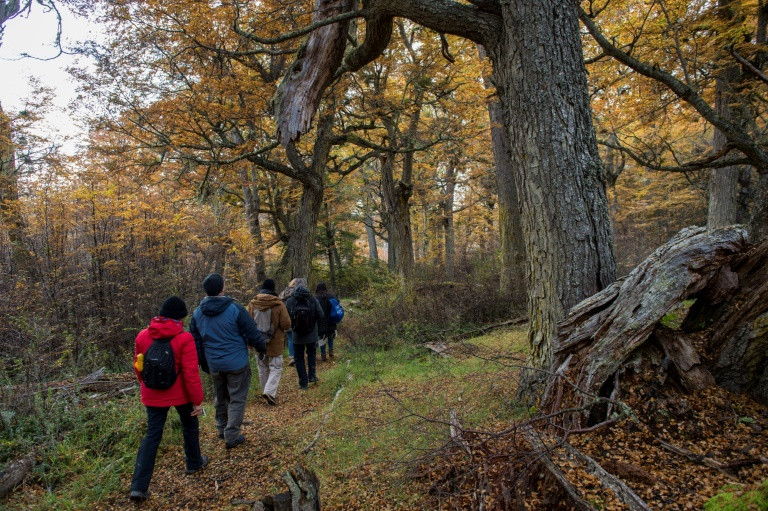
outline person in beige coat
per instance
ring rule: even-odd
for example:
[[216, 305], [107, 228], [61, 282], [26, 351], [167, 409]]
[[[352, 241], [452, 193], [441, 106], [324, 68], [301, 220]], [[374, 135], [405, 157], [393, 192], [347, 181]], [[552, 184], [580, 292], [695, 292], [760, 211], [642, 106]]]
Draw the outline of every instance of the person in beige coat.
[[270, 311], [271, 332], [265, 330], [262, 335], [272, 335], [266, 344], [266, 355], [259, 358], [257, 364], [262, 395], [269, 405], [277, 405], [277, 392], [283, 368], [283, 359], [285, 332], [291, 325], [291, 321], [285, 305], [275, 292], [275, 282], [271, 279], [265, 279], [261, 289], [254, 299], [248, 304], [247, 310], [256, 321], [258, 326], [258, 311]]

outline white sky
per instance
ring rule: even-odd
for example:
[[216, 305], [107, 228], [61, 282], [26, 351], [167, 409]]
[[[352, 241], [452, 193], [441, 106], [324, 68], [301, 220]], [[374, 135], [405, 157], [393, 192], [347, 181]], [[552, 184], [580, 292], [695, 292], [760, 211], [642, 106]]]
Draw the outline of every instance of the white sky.
[[[77, 139], [83, 137], [84, 133], [76, 121], [68, 112], [67, 107], [76, 96], [77, 82], [66, 72], [66, 68], [76, 63], [76, 56], [62, 55], [53, 60], [45, 61], [28, 58], [19, 58], [23, 52], [39, 58], [50, 58], [59, 51], [54, 47], [57, 20], [54, 13], [44, 13], [40, 5], [33, 1], [32, 12], [28, 17], [17, 18], [7, 22], [0, 47], [0, 103], [5, 111], [16, 111], [23, 107], [25, 100], [31, 93], [29, 83], [31, 77], [37, 78], [42, 85], [53, 88], [55, 96], [50, 114], [46, 116], [46, 125], [43, 129], [48, 136], [61, 143], [67, 136], [76, 138], [64, 145], [66, 153], [74, 152]], [[66, 49], [76, 42], [91, 39], [99, 36], [98, 26], [82, 18], [77, 18], [59, 4], [62, 16], [62, 46]]]

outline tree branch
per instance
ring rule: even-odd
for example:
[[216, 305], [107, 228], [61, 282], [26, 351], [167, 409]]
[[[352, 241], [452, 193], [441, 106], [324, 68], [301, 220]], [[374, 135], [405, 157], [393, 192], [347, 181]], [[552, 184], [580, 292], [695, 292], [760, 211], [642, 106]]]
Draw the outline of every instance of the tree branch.
[[640, 61], [624, 52], [612, 44], [603, 34], [592, 18], [580, 8], [578, 16], [589, 32], [604, 52], [642, 75], [652, 79], [666, 86], [675, 94], [690, 105], [709, 122], [723, 133], [731, 144], [745, 154], [751, 164], [761, 173], [768, 172], [768, 155], [749, 135], [743, 128], [723, 118], [699, 95], [693, 89], [670, 74], [662, 70], [657, 66], [651, 66]]

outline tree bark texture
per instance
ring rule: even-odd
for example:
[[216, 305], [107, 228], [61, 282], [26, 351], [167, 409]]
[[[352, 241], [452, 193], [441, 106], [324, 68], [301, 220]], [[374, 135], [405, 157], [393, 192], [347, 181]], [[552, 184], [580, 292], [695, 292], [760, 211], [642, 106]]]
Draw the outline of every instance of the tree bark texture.
[[266, 277], [266, 263], [265, 259], [263, 238], [259, 219], [260, 201], [257, 186], [254, 186], [255, 180], [248, 173], [247, 169], [241, 169], [241, 175], [242, 187], [245, 206], [245, 210], [250, 232], [255, 244], [255, 251], [254, 258], [257, 282], [262, 282]]
[[[349, 21], [343, 21], [321, 27], [314, 31], [300, 49], [279, 86], [275, 100], [278, 140], [284, 145], [298, 139], [299, 135], [308, 131], [325, 89], [333, 80], [335, 72], [341, 64], [346, 46], [346, 38], [349, 27]], [[355, 2], [351, 0], [316, 0], [313, 22], [321, 21], [353, 9]]]
[[394, 175], [394, 154], [390, 153], [384, 157], [381, 167], [382, 175], [382, 192], [384, 207], [386, 214], [388, 230], [388, 241], [390, 249], [390, 267], [402, 277], [408, 277], [412, 275], [414, 265], [412, 235], [410, 221], [410, 211], [409, 202], [412, 191], [412, 185], [402, 180], [395, 181]]
[[364, 223], [366, 231], [368, 245], [369, 251], [369, 259], [373, 260], [377, 260], [379, 259], [377, 243], [376, 242], [376, 234], [375, 232], [373, 218], [368, 215], [364, 218]]
[[551, 359], [550, 339], [554, 337], [557, 323], [572, 306], [610, 284], [615, 279], [615, 263], [604, 181], [591, 116], [575, 1], [552, 2], [541, 0], [518, 2], [502, 1], [504, 27], [503, 42], [488, 51], [494, 64], [494, 77], [504, 110], [511, 166], [522, 207], [522, 222], [527, 260], [528, 304], [530, 323], [530, 363], [537, 368], [549, 367]]
[[[703, 228], [684, 229], [632, 271], [628, 277], [578, 304], [559, 326], [550, 372], [553, 376], [542, 399], [542, 409], [549, 410], [572, 406], [590, 406], [596, 396], [607, 396], [616, 384], [616, 375], [627, 368], [627, 363], [649, 341], [660, 348], [683, 386], [691, 392], [715, 383], [730, 389], [747, 393], [759, 400], [768, 403], [768, 278], [768, 241], [751, 251], [745, 230], [731, 227], [708, 231]], [[672, 330], [659, 324], [666, 314], [690, 297], [696, 299], [681, 330]]]
[[[526, 301], [525, 258], [525, 247], [523, 242], [520, 206], [509, 151], [509, 145], [505, 128], [503, 107], [497, 96], [487, 104], [491, 128], [490, 132], [494, 157], [499, 211], [500, 256], [501, 262], [500, 293], [511, 298], [514, 303], [521, 304]], [[485, 48], [478, 45], [480, 58], [484, 59], [487, 55]], [[482, 77], [486, 88], [492, 87], [492, 80], [488, 77]]]
[[[746, 212], [739, 211], [740, 201], [740, 175], [741, 169], [737, 166], [731, 166], [712, 170], [710, 176], [707, 226], [712, 229], [740, 223], [740, 218], [748, 217]], [[739, 77], [739, 67], [731, 66], [721, 70], [716, 79], [715, 102], [715, 108], [718, 114], [724, 119], [731, 120], [731, 103], [734, 99], [731, 90], [732, 85]], [[713, 137], [713, 152], [717, 153], [725, 148], [728, 143], [727, 136], [721, 131], [716, 128]]]

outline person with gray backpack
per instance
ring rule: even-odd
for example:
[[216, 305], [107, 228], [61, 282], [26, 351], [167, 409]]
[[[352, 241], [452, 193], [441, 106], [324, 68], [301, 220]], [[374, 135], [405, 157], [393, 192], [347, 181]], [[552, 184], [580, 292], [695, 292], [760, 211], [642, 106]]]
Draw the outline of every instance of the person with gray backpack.
[[257, 364], [262, 395], [268, 404], [277, 406], [277, 392], [283, 368], [283, 359], [285, 332], [291, 325], [289, 314], [285, 305], [275, 292], [275, 282], [271, 279], [265, 279], [257, 296], [248, 303], [247, 310], [254, 319], [257, 327], [266, 343], [266, 352], [264, 356], [259, 356]]

